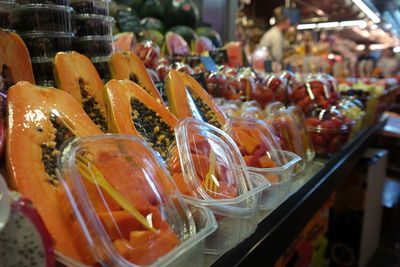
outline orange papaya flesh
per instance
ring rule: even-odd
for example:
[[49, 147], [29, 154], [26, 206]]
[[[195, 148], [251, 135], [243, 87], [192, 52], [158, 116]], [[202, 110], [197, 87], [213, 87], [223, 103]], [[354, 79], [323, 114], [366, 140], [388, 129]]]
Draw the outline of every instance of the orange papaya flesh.
[[170, 229], [162, 231], [155, 233], [148, 231], [135, 231], [131, 232], [130, 238], [130, 242], [132, 249], [130, 252], [129, 259], [132, 263], [140, 265], [148, 265], [152, 263], [157, 260], [160, 256], [164, 255], [169, 252], [177, 246], [180, 242], [178, 238], [174, 232]]
[[81, 258], [69, 232], [69, 226], [65, 221], [59, 205], [57, 193], [61, 187], [56, 176], [57, 156], [60, 152], [60, 148], [63, 142], [70, 137], [94, 134], [101, 134], [100, 130], [87, 116], [79, 103], [69, 94], [61, 90], [36, 86], [28, 82], [20, 82], [10, 88], [8, 94], [8, 132], [6, 142], [6, 167], [10, 186], [20, 192], [32, 201], [43, 219], [45, 224], [56, 243], [56, 250], [80, 262]]
[[113, 244], [119, 254], [123, 257], [127, 259], [129, 258], [130, 252], [132, 249], [131, 245], [130, 244], [129, 240], [123, 239], [118, 239], [114, 241], [113, 240]]
[[103, 97], [103, 83], [95, 67], [92, 63], [89, 58], [74, 51], [70, 52], [61, 52], [57, 53], [54, 59], [54, 64], [55, 80], [59, 88], [67, 92], [76, 98], [81, 103], [83, 108], [88, 115], [103, 132], [107, 132], [107, 122], [105, 105]]
[[25, 44], [21, 38], [16, 33], [5, 31], [0, 29], [0, 92], [7, 94], [9, 88], [13, 85], [20, 81], [26, 81], [34, 84], [35, 82], [30, 58], [29, 53]]
[[111, 240], [124, 239], [129, 239], [130, 232], [136, 230], [145, 230], [145, 227], [138, 221], [136, 219], [133, 215], [126, 211], [117, 211], [113, 212], [103, 212], [97, 214], [102, 223], [106, 230]]
[[170, 149], [175, 143], [175, 136], [174, 129], [178, 121], [173, 114], [138, 85], [133, 82], [127, 80], [121, 81], [111, 80], [106, 84], [105, 89], [106, 101], [109, 117], [110, 129], [115, 132], [119, 133], [136, 135], [142, 137], [155, 151], [159, 152], [162, 157], [166, 158]]
[[271, 168], [276, 167], [276, 165], [274, 161], [270, 159], [271, 158], [267, 155], [263, 155], [265, 156], [261, 156], [258, 160], [258, 161], [260, 168]]
[[220, 109], [213, 99], [199, 83], [193, 78], [191, 76], [184, 73], [180, 73], [172, 69], [168, 74], [165, 85], [170, 111], [180, 119], [191, 117], [195, 117], [213, 125], [219, 128], [226, 122], [227, 118], [226, 114]]
[[110, 72], [113, 79], [120, 80], [130, 80], [138, 84], [154, 98], [160, 103], [163, 104], [162, 98], [160, 94], [150, 76], [146, 69], [145, 65], [139, 57], [132, 52], [118, 52], [114, 53], [110, 59], [109, 64]]
[[276, 183], [280, 182], [280, 179], [278, 175], [270, 173], [271, 174], [266, 174], [266, 179], [271, 183]]

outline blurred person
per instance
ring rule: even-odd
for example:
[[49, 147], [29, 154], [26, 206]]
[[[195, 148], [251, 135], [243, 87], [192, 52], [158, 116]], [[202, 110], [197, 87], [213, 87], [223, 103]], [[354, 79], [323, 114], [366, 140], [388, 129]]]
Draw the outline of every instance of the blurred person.
[[357, 59], [357, 63], [359, 76], [361, 78], [369, 78], [373, 75], [373, 70], [376, 64], [376, 60], [371, 54], [371, 52], [368, 46], [365, 46], [367, 47], [363, 50], [361, 52]]
[[384, 50], [383, 49], [380, 59], [379, 59], [377, 64], [377, 68], [381, 70], [385, 78], [394, 76], [398, 71], [399, 69], [399, 65], [398, 60], [395, 55], [393, 48], [390, 47]]
[[271, 57], [272, 61], [281, 62], [283, 58], [284, 54], [284, 49], [285, 45], [284, 38], [284, 34], [289, 28], [291, 24], [289, 18], [285, 16], [278, 16], [276, 19], [276, 25], [274, 26], [266, 32], [265, 32], [260, 41], [259, 47], [267, 47]]

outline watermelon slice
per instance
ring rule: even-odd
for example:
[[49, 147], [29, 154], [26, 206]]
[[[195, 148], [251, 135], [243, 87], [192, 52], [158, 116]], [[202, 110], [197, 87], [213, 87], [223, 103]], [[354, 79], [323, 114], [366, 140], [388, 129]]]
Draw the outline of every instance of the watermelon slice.
[[197, 54], [201, 54], [206, 51], [210, 51], [214, 49], [214, 45], [212, 41], [209, 38], [202, 36], [198, 38], [197, 37], [196, 44], [196, 52]]
[[188, 43], [179, 35], [172, 32], [168, 32], [166, 35], [165, 39], [167, 46], [168, 51], [170, 55], [185, 55], [190, 53], [190, 49]]

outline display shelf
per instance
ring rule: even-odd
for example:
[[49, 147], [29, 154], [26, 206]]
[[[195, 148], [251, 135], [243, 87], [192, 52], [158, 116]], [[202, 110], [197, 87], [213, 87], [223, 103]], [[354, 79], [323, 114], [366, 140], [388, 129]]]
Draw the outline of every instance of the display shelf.
[[252, 266], [249, 264], [262, 261], [262, 266], [273, 266], [275, 262], [285, 251], [297, 235], [315, 213], [327, 200], [330, 195], [346, 176], [346, 175], [355, 165], [369, 145], [376, 135], [384, 126], [388, 117], [382, 117], [376, 124], [361, 131], [339, 152], [329, 159], [316, 159], [317, 163], [313, 165], [312, 171], [308, 170], [302, 177], [296, 179], [290, 196], [270, 214], [264, 214], [265, 218], [261, 220], [255, 232], [249, 237], [234, 248], [219, 257], [213, 256], [207, 260], [209, 266], [215, 267], [224, 266]]

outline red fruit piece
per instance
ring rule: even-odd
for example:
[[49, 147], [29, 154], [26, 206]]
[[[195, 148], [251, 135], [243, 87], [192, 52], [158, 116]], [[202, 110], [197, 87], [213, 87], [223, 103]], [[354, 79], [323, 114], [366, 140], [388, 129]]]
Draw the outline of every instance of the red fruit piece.
[[304, 121], [306, 125], [307, 126], [312, 127], [316, 127], [321, 124], [321, 121], [317, 118], [308, 118]]

